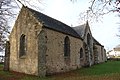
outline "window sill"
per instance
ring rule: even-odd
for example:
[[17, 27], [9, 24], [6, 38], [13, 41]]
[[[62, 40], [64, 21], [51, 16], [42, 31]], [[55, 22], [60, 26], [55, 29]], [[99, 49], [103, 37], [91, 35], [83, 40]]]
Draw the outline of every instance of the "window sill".
[[83, 60], [83, 58], [80, 58], [80, 60]]
[[26, 57], [26, 55], [22, 55], [24, 56], [20, 56], [20, 59], [25, 59]]

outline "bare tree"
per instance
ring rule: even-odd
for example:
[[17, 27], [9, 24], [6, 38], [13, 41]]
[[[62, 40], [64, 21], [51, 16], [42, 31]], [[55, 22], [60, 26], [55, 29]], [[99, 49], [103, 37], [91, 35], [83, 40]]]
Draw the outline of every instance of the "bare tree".
[[8, 22], [9, 18], [13, 17], [15, 15], [12, 11], [13, 8], [15, 8], [17, 7], [13, 5], [15, 4], [11, 3], [14, 1], [10, 0], [0, 0], [0, 51], [4, 50], [5, 44], [6, 41], [10, 31], [10, 25], [9, 27]]
[[81, 21], [85, 21], [88, 20], [89, 22], [96, 21], [100, 20], [104, 15], [112, 12], [116, 12], [120, 13], [120, 0], [91, 0], [89, 3], [91, 4], [86, 11], [85, 11], [81, 13], [80, 12], [80, 17]]
[[18, 9], [20, 9], [20, 7], [18, 3], [19, 3], [25, 6], [29, 6], [28, 5], [36, 8], [40, 8], [36, 6], [31, 3], [36, 1], [40, 3], [41, 3], [41, 0], [0, 0], [0, 53], [3, 49], [4, 51], [5, 45], [5, 43], [7, 39], [10, 32], [10, 28], [9, 23], [10, 21], [8, 20], [12, 19], [10, 20], [14, 19], [14, 18], [18, 13], [13, 10], [17, 8]]
[[39, 10], [40, 8], [41, 7], [37, 5], [41, 5], [42, 0], [13, 0], [16, 1], [25, 6], [28, 6]]
[[7, 15], [10, 15], [11, 14], [8, 8], [6, 7], [10, 4], [10, 0], [0, 0], [0, 51], [2, 51], [3, 50], [5, 45], [4, 46], [6, 39], [6, 34], [10, 33], [9, 32], [9, 29], [8, 31], [9, 27], [7, 25]]

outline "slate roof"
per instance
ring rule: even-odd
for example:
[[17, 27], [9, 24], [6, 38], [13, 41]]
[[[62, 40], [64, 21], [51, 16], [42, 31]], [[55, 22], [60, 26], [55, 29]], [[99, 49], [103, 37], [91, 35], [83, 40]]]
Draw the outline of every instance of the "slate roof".
[[[82, 40], [83, 38], [85, 33], [86, 25], [87, 24], [82, 24], [84, 25], [80, 25], [72, 28], [81, 36]], [[98, 45], [102, 46], [104, 45], [101, 45], [93, 36], [93, 42]]]
[[39, 21], [43, 23], [44, 27], [58, 31], [72, 36], [75, 37], [82, 39], [76, 31], [74, 30], [69, 26], [59, 21], [48, 16], [44, 14], [29, 8], [28, 8], [34, 15]]
[[84, 25], [80, 25], [72, 28], [81, 36], [82, 39], [84, 37], [86, 26], [86, 24], [82, 24]]
[[98, 45], [102, 46], [104, 45], [102, 45], [94, 38], [93, 37], [93, 42]]

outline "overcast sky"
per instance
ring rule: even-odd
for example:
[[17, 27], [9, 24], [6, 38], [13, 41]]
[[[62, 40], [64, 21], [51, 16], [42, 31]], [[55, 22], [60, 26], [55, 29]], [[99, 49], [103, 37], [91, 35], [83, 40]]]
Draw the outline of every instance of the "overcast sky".
[[[74, 2], [74, 3], [69, 0], [42, 0], [41, 4], [37, 2], [34, 0], [34, 2], [32, 2], [32, 0], [31, 1], [31, 3], [34, 5], [36, 5], [40, 7], [40, 10], [39, 11], [45, 14], [62, 22], [70, 26], [73, 25], [71, 26], [75, 26], [86, 23], [84, 21], [84, 23], [79, 20], [80, 17], [79, 16], [80, 12], [82, 12], [88, 9], [89, 4], [89, 0], [77, 0], [77, 2]], [[118, 34], [120, 34], [118, 29], [119, 28], [119, 24], [117, 24], [119, 21], [119, 17], [118, 19], [117, 14], [113, 13], [109, 14], [105, 16], [104, 17], [102, 21], [103, 22], [95, 23], [97, 22], [90, 24], [91, 31], [93, 36], [94, 37], [103, 45], [104, 45], [108, 52], [109, 49], [110, 50], [119, 44], [120, 44], [120, 42], [119, 37], [115, 36]], [[34, 8], [33, 5], [32, 8]]]

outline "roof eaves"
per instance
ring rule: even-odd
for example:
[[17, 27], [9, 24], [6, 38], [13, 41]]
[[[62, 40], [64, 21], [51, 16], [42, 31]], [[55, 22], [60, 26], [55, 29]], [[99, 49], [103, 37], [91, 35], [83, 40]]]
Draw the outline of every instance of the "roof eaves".
[[84, 40], [79, 36], [75, 36], [61, 31], [48, 27], [49, 26], [44, 24], [43, 27], [44, 28], [50, 29], [61, 33], [66, 34], [79, 39]]
[[34, 15], [36, 18], [37, 19], [38, 19], [41, 23], [42, 21], [46, 28], [47, 28], [51, 29], [56, 30], [63, 33], [68, 34], [70, 35], [78, 38], [81, 39], [81, 38], [75, 30], [74, 30], [69, 26], [59, 21], [48, 16], [44, 14], [29, 8], [28, 8]]

